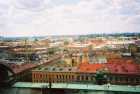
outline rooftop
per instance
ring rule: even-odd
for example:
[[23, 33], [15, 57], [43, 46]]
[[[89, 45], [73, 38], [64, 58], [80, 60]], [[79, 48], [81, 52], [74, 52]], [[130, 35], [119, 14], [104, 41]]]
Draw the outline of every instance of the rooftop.
[[100, 70], [106, 71], [106, 72], [114, 74], [128, 74], [126, 75], [130, 74], [133, 75], [131, 74], [136, 75], [140, 75], [140, 64], [131, 63], [127, 62], [129, 63], [95, 63], [97, 64], [93, 63], [95, 64], [81, 63], [79, 66], [75, 67], [66, 67], [62, 66], [64, 67], [52, 66], [45, 66], [34, 69], [33, 71], [39, 71], [54, 72], [80, 72], [85, 73], [83, 72], [88, 73], [95, 73]]
[[129, 63], [133, 63], [134, 65], [134, 60], [131, 58], [110, 58], [106, 61], [109, 63], [120, 63], [118, 64], [126, 63], [124, 64]]
[[111, 73], [122, 74], [136, 74], [140, 75], [140, 65], [138, 64], [132, 63], [128, 63], [116, 64], [114, 63], [110, 64], [109, 63], [105, 64], [105, 65]]
[[37, 64], [29, 63], [25, 63], [20, 65], [16, 64], [10, 64], [10, 66], [13, 70], [15, 74], [17, 74], [24, 71], [32, 68], [37, 66]]
[[[133, 86], [119, 85], [108, 85], [110, 84], [105, 85], [101, 85], [87, 84], [70, 83], [52, 83], [52, 87], [50, 88], [56, 88], [65, 89], [63, 88], [68, 89], [73, 89], [88, 90], [95, 90], [110, 91], [120, 91], [133, 92], [131, 93], [136, 92], [140, 92], [140, 86]], [[16, 88], [49, 88], [49, 83], [33, 83], [25, 82], [27, 83], [23, 82], [18, 82], [14, 84], [13, 87]]]
[[32, 71], [40, 71], [53, 72], [77, 72], [77, 67], [59, 67], [51, 66], [47, 66], [45, 67], [41, 67], [37, 68], [34, 70]]
[[83, 63], [79, 65], [79, 69], [78, 67], [79, 72], [88, 72], [97, 73], [95, 72], [103, 68], [104, 66], [104, 64], [87, 64]]

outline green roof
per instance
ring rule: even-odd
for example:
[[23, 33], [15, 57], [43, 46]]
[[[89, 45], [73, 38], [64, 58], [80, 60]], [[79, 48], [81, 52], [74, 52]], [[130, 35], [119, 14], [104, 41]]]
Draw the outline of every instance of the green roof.
[[[140, 86], [135, 86], [119, 85], [100, 85], [88, 84], [72, 83], [52, 83], [52, 88], [57, 88], [64, 89], [62, 88], [69, 89], [73, 89], [88, 90], [92, 90], [107, 91], [119, 91], [134, 92], [140, 92]], [[49, 87], [49, 83], [39, 83], [23, 82], [18, 82], [14, 84], [13, 87], [20, 88], [47, 88]]]

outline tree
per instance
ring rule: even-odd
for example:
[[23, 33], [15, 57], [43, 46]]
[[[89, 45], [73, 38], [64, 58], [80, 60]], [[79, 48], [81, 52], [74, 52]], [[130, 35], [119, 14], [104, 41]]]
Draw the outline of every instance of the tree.
[[96, 82], [96, 83], [100, 85], [108, 83], [107, 82], [107, 76], [105, 72], [103, 71], [97, 71], [95, 76]]

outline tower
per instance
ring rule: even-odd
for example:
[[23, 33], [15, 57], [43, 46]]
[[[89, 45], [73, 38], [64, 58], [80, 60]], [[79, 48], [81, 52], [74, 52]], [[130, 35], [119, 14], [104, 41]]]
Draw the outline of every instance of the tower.
[[84, 63], [88, 64], [89, 63], [88, 50], [89, 49], [85, 48], [83, 50], [82, 63]]

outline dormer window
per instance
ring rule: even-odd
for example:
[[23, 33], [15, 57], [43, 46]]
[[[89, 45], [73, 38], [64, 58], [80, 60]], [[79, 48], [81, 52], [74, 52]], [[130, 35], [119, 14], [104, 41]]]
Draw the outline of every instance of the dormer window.
[[68, 69], [70, 71], [73, 69], [70, 69], [72, 68]]
[[55, 71], [57, 69], [54, 68], [51, 70]]
[[58, 70], [62, 71], [64, 69], [61, 68]]

